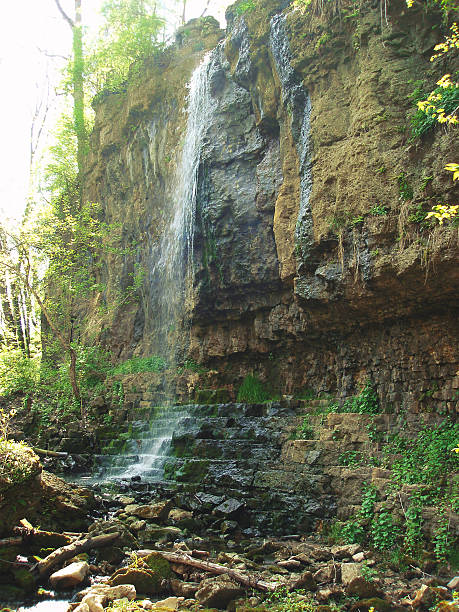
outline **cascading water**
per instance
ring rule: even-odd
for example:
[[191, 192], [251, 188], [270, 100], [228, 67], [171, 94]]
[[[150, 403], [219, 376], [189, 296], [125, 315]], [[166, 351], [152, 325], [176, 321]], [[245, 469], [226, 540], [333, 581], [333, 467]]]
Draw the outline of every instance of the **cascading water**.
[[310, 204], [310, 198], [312, 187], [310, 128], [311, 104], [308, 92], [305, 89], [300, 78], [292, 67], [292, 55], [286, 29], [286, 15], [279, 14], [274, 16], [271, 21], [270, 38], [270, 46], [282, 90], [282, 102], [291, 119], [291, 130], [297, 150], [299, 159], [300, 181], [300, 203], [296, 229], [295, 241], [302, 254], [303, 258], [307, 256], [309, 247], [312, 242], [313, 231]]
[[156, 295], [154, 316], [156, 320], [153, 352], [163, 356], [171, 366], [176, 362], [178, 352], [183, 351], [187, 335], [187, 329], [193, 304], [193, 250], [196, 204], [198, 185], [198, 171], [203, 141], [212, 111], [211, 98], [209, 88], [209, 68], [213, 53], [208, 53], [193, 74], [189, 85], [188, 114], [185, 139], [175, 178], [175, 185], [171, 200], [170, 221], [162, 236], [158, 258], [151, 273], [152, 293]]
[[[153, 352], [162, 356], [170, 367], [176, 366], [179, 355], [186, 347], [186, 342], [193, 303], [193, 250], [196, 203], [198, 188], [198, 172], [204, 138], [212, 111], [210, 88], [210, 75], [213, 51], [207, 54], [192, 76], [189, 86], [186, 132], [183, 147], [177, 169], [169, 209], [169, 220], [162, 237], [150, 277], [154, 305], [155, 327], [153, 342]], [[169, 451], [173, 434], [179, 432], [181, 424], [187, 415], [185, 411], [173, 406], [165, 406], [153, 414], [149, 423], [140, 424], [140, 432], [128, 443], [124, 454], [114, 457], [106, 456], [98, 457], [101, 468], [100, 478], [107, 480], [131, 478], [137, 476], [152, 481], [161, 480], [163, 473], [163, 466]], [[156, 133], [154, 122], [147, 128], [151, 146]], [[145, 178], [148, 184], [150, 179], [146, 157], [154, 158], [144, 151]]]

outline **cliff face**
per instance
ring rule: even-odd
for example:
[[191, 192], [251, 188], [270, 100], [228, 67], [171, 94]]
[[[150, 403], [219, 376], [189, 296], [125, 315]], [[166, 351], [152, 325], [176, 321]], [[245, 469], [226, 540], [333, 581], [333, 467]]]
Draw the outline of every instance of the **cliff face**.
[[[456, 406], [459, 384], [457, 349], [458, 228], [421, 228], [415, 214], [441, 201], [454, 203], [453, 182], [443, 170], [445, 163], [456, 160], [458, 153], [454, 132], [438, 128], [422, 141], [410, 142], [406, 123], [413, 90], [421, 85], [430, 92], [442, 69], [428, 61], [434, 45], [442, 38], [439, 15], [408, 10], [402, 2], [390, 3], [386, 17], [370, 2], [334, 15], [303, 14], [280, 0], [263, 0], [258, 9], [239, 15], [229, 9], [229, 32], [212, 53], [208, 77], [212, 103], [199, 158], [193, 254], [195, 292], [189, 356], [219, 372], [219, 383], [232, 387], [248, 372], [255, 372], [278, 392], [290, 394], [306, 387], [349, 395], [368, 377], [372, 378], [384, 403], [418, 409], [426, 397], [451, 410]], [[125, 94], [112, 95], [99, 102], [86, 181], [86, 198], [102, 203], [107, 222], [123, 223], [123, 246], [132, 245], [128, 254], [108, 257], [104, 264], [105, 295], [96, 295], [87, 318], [87, 334], [97, 334], [118, 359], [153, 351], [158, 284], [153, 273], [165, 227], [171, 220], [170, 202], [173, 197], [186, 121], [186, 83], [208, 49], [213, 49], [223, 36], [211, 18], [189, 24], [179, 33], [179, 43], [146, 68], [141, 82], [132, 83]], [[118, 306], [110, 317], [96, 314], [99, 303], [112, 304], [129, 283], [137, 263], [144, 269], [144, 281], [136, 299]]]

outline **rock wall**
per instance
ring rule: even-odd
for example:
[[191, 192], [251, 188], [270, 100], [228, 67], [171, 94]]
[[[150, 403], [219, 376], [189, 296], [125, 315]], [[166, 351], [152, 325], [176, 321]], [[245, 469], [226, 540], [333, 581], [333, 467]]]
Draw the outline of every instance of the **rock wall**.
[[[443, 38], [440, 14], [407, 8], [403, 2], [392, 2], [381, 19], [379, 4], [367, 3], [321, 14], [304, 13], [279, 0], [260, 0], [257, 10], [240, 14], [229, 8], [227, 36], [213, 52], [213, 70], [209, 76], [214, 107], [207, 131], [200, 161], [194, 258], [196, 294], [189, 357], [219, 372], [219, 384], [233, 391], [248, 372], [256, 373], [278, 393], [292, 394], [306, 387], [349, 396], [369, 377], [373, 379], [383, 404], [423, 411], [425, 406], [457, 410], [459, 385], [457, 347], [458, 244], [456, 227], [426, 228], [415, 222], [416, 214], [441, 201], [453, 203], [458, 192], [443, 165], [458, 155], [453, 131], [439, 128], [419, 141], [411, 142], [407, 125], [413, 89], [421, 86], [430, 92], [443, 67], [428, 62], [433, 48]], [[126, 93], [108, 96], [98, 104], [86, 182], [87, 198], [102, 204], [107, 221], [123, 223], [121, 245], [135, 245], [128, 255], [107, 257], [102, 275], [108, 290], [96, 296], [87, 318], [86, 335], [96, 334], [119, 359], [151, 352], [155, 291], [149, 273], [158, 254], [159, 235], [168, 219], [168, 206], [183, 135], [187, 80], [207, 49], [212, 49], [223, 36], [211, 18], [190, 23], [179, 33], [177, 45], [146, 67], [143, 81], [130, 84]], [[136, 263], [144, 267], [145, 277], [137, 298], [101, 318], [95, 306], [115, 303], [117, 294], [128, 286]]]

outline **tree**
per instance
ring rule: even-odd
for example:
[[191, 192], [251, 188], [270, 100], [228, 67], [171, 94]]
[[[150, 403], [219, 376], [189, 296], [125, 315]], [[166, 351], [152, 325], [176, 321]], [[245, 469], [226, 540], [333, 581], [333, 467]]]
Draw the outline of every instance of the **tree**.
[[123, 87], [125, 82], [136, 63], [154, 55], [163, 46], [159, 39], [165, 25], [165, 21], [158, 13], [158, 6], [156, 0], [105, 0], [101, 11], [104, 18], [104, 22], [97, 39], [88, 53], [86, 75], [93, 94], [97, 93], [104, 89], [115, 91]]
[[59, 0], [55, 0], [58, 9], [64, 19], [70, 27], [72, 32], [73, 46], [73, 66], [72, 75], [73, 97], [73, 111], [74, 127], [77, 140], [77, 157], [78, 171], [81, 179], [83, 169], [84, 159], [87, 152], [88, 139], [85, 118], [84, 75], [83, 29], [82, 23], [81, 0], [74, 0], [75, 12], [75, 16], [72, 20], [63, 9]]

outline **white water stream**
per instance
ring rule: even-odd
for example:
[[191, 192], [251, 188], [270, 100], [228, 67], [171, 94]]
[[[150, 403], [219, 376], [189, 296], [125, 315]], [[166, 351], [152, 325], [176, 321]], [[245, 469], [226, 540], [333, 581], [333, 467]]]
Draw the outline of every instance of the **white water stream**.
[[209, 68], [212, 56], [212, 51], [204, 57], [190, 79], [187, 112], [188, 116], [183, 147], [176, 172], [170, 210], [170, 221], [161, 238], [159, 257], [154, 263], [151, 275], [157, 295], [156, 310], [154, 314], [156, 320], [153, 352], [164, 356], [171, 366], [177, 360], [177, 353], [186, 341], [189, 321], [193, 304], [193, 252], [199, 165], [204, 137], [212, 114], [212, 106], [209, 88]]
[[313, 231], [310, 204], [310, 198], [312, 187], [311, 151], [310, 136], [310, 128], [311, 106], [309, 95], [304, 87], [301, 79], [292, 66], [292, 56], [286, 28], [286, 15], [279, 14], [274, 16], [271, 21], [270, 38], [270, 46], [282, 90], [282, 103], [286, 108], [291, 121], [291, 129], [299, 159], [300, 181], [300, 201], [299, 212], [296, 227], [296, 243], [302, 252], [302, 256], [306, 258]]
[[[159, 251], [151, 273], [154, 302], [155, 331], [153, 341], [153, 352], [164, 357], [169, 367], [174, 367], [187, 344], [193, 304], [193, 249], [200, 162], [204, 138], [213, 112], [210, 90], [210, 71], [213, 52], [209, 52], [195, 70], [189, 84], [186, 128], [183, 146], [177, 166], [171, 200], [169, 204], [169, 222], [162, 235]], [[181, 423], [188, 414], [177, 407], [166, 406], [156, 411], [152, 419], [139, 434], [129, 441], [125, 454], [112, 457], [102, 457], [103, 469], [100, 475], [104, 480], [125, 479], [140, 476], [143, 480], [158, 481], [163, 477], [163, 468], [174, 432], [179, 431]], [[153, 124], [149, 128], [150, 146], [154, 144], [156, 130]]]

